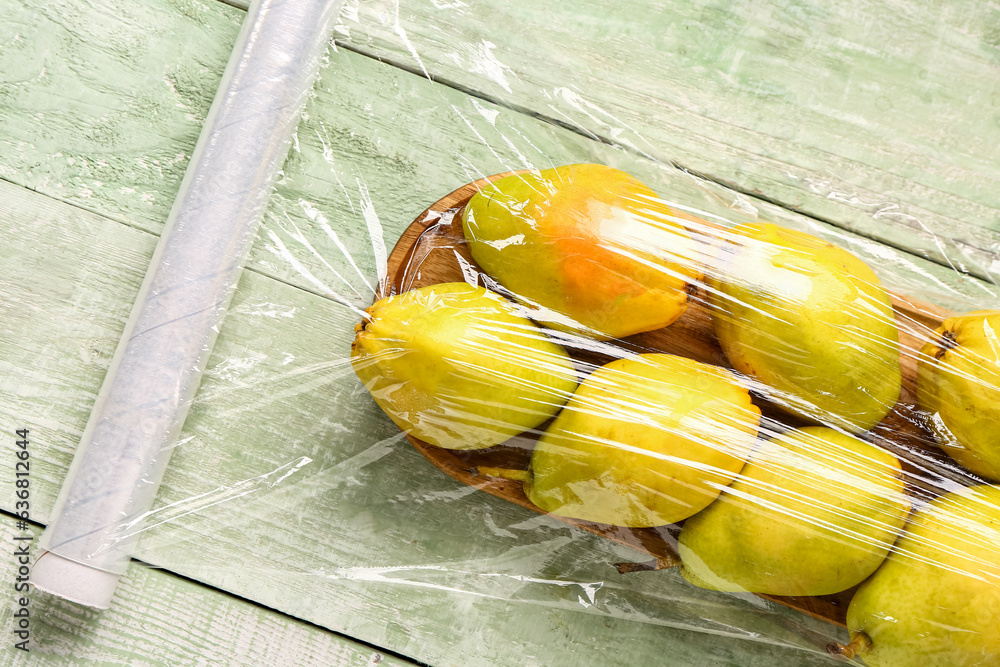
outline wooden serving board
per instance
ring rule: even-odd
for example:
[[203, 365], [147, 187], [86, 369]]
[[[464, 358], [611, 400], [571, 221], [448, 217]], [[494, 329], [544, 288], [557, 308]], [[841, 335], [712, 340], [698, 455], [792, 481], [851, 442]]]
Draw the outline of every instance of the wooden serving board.
[[[890, 450], [902, 460], [909, 493], [917, 497], [933, 498], [951, 487], [980, 482], [938, 450], [930, 436], [923, 430], [915, 405], [916, 352], [930, 333], [952, 312], [913, 299], [892, 295], [899, 330], [903, 381], [900, 401], [891, 413], [863, 437]], [[403, 233], [388, 258], [386, 280], [380, 285], [376, 299], [433, 284], [462, 281], [495, 287], [495, 282], [485, 275], [473, 260], [463, 234], [460, 211], [485, 184], [514, 172], [507, 172], [469, 183], [430, 206]], [[409, 440], [433, 465], [463, 483], [532, 510], [546, 513], [528, 500], [519, 482], [478, 474], [479, 466], [527, 470], [534, 443], [548, 425], [544, 425], [492, 448], [468, 451], [445, 450], [408, 435]], [[717, 341], [702, 294], [693, 294], [686, 312], [669, 327], [612, 341], [621, 355], [645, 352], [666, 352], [725, 367], [731, 367]], [[562, 517], [552, 514], [553, 518], [642, 551], [660, 564], [676, 560], [676, 538], [681, 526], [633, 529]], [[817, 597], [760, 596], [844, 627], [847, 607], [854, 589], [834, 595]], [[755, 396], [767, 423], [795, 427], [803, 424]], [[597, 366], [614, 359], [560, 340], [575, 360]], [[723, 229], [700, 219], [698, 225]]]

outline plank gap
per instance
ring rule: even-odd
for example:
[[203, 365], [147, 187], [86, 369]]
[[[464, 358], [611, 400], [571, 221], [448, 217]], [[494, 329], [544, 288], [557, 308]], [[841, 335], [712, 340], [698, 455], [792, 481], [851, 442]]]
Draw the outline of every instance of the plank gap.
[[194, 584], [233, 599], [241, 601], [253, 606], [273, 613], [284, 618], [298, 622], [338, 637], [361, 645], [369, 649], [402, 661], [408, 662], [419, 667], [433, 667], [428, 664], [392, 650], [381, 647], [359, 638], [336, 631], [303, 618], [296, 617], [281, 610], [261, 603], [251, 599], [186, 576], [170, 569], [132, 557], [131, 562], [166, 573], [181, 580]]
[[23, 188], [35, 194], [46, 198], [52, 201], [67, 205], [90, 214], [98, 216], [109, 221], [117, 223], [143, 233], [159, 237], [149, 230], [126, 219], [111, 216], [104, 212], [84, 206], [76, 202], [65, 199], [36, 189], [25, 184], [16, 182], [2, 176], [0, 176], [0, 182], [6, 183], [15, 187]]
[[[170, 569], [147, 562], [137, 558], [131, 558], [130, 562], [162, 572], [171, 576], [230, 598], [270, 612], [282, 617], [363, 646], [371, 650], [420, 667], [432, 667], [427, 664], [394, 651], [328, 628], [308, 620], [296, 617], [281, 610], [192, 578], [176, 572]], [[15, 513], [5, 509], [0, 508], [0, 518], [8, 518], [14, 521], [23, 521], [35, 528], [44, 530], [46, 525], [35, 520], [22, 518]]]
[[[15, 187], [22, 188], [51, 201], [67, 205], [117, 224], [121, 224], [136, 231], [157, 238], [161, 236], [145, 228], [134, 224], [124, 219], [117, 218], [100, 211], [83, 206], [79, 204], [13, 181], [0, 176], [0, 181]], [[248, 264], [244, 267], [244, 271], [251, 272], [263, 277], [327, 300], [338, 305], [353, 308], [351, 304], [342, 301], [327, 293], [322, 292], [303, 286], [264, 270], [263, 268], [255, 267]], [[0, 508], [0, 515], [6, 512]]]
[[4, 517], [9, 518], [15, 521], [24, 521], [34, 528], [45, 529], [45, 524], [32, 519], [25, 519], [13, 512], [3, 508], [0, 508], [0, 519], [1, 521]]
[[[856, 236], [922, 259], [960, 274], [969, 276], [991, 285], [999, 283], [986, 272], [978, 271], [971, 267], [965, 266], [963, 271], [959, 271], [952, 262], [942, 260], [923, 252], [917, 252], [913, 249], [880, 237], [870, 232], [853, 229], [832, 219], [807, 211], [761, 193], [748, 190], [732, 182], [689, 169], [672, 161], [668, 163], [696, 178], [713, 183], [740, 194], [782, 209], [789, 212], [836, 228]], [[968, 242], [962, 242], [986, 254], [993, 252]], [[649, 158], [662, 164], [664, 162]]]
[[[499, 99], [465, 85], [395, 60], [371, 53], [338, 40], [333, 41], [337, 47], [404, 71], [508, 110], [522, 114], [571, 132], [590, 140], [595, 141], [651, 161], [657, 164], [668, 165], [702, 180], [710, 182], [752, 199], [772, 205], [793, 213], [926, 260], [948, 269], [955, 270], [953, 263], [941, 260], [925, 253], [918, 253], [914, 250], [880, 237], [872, 232], [860, 231], [836, 220], [819, 215], [750, 189], [733, 182], [691, 169], [673, 160], [664, 160], [632, 146], [627, 145], [568, 122], [535, 111], [527, 107]], [[985, 272], [966, 267], [965, 273], [988, 284], [997, 284], [993, 277]], [[963, 241], [981, 253], [989, 254], [993, 251]]]
[[[850, 225], [816, 214], [740, 185], [734, 182], [691, 169], [673, 160], [659, 158], [639, 149], [598, 134], [580, 126], [533, 110], [525, 106], [503, 100], [446, 77], [438, 77], [426, 70], [385, 57], [335, 39], [335, 46], [447, 87], [489, 103], [530, 117], [574, 133], [585, 138], [616, 148], [660, 164], [670, 165], [700, 179], [720, 185], [744, 196], [779, 207], [785, 210], [921, 258], [948, 269], [955, 270], [953, 263], [922, 252], [917, 252], [870, 232], [852, 229]], [[997, 284], [995, 279], [987, 272], [978, 270], [974, 267], [966, 267], [967, 274], [989, 284]], [[238, 0], [218, 0], [246, 12], [249, 3]], [[963, 242], [980, 252], [989, 255], [992, 250]]]

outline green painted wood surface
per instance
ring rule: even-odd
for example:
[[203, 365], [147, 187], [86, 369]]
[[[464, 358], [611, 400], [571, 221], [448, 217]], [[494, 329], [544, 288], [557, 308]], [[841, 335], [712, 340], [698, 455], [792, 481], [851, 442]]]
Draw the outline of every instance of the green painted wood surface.
[[[253, 272], [246, 272], [163, 486], [156, 511], [138, 528], [146, 532], [137, 553], [144, 560], [352, 636], [439, 665], [502, 664], [508, 660], [541, 665], [579, 664], [580, 656], [598, 655], [609, 664], [627, 664], [668, 650], [689, 664], [726, 665], [738, 658], [748, 664], [823, 664], [813, 653], [739, 641], [732, 634], [761, 633], [771, 641], [821, 644], [831, 630], [785, 610], [696, 591], [663, 572], [623, 579], [611, 566], [631, 553], [460, 485], [430, 466], [405, 443], [359, 385], [344, 358], [354, 318], [344, 306]], [[152, 235], [9, 184], [0, 184], [0, 214], [8, 240], [0, 257], [4, 399], [0, 405], [0, 422], [32, 430], [33, 516], [45, 521], [76, 443], [154, 240]], [[0, 486], [12, 490], [13, 448], [3, 448]], [[685, 632], [667, 626], [711, 628], [730, 637]], [[12, 509], [14, 496], [6, 491], [3, 506]]]
[[[716, 184], [503, 107], [494, 105], [345, 50], [332, 58], [307, 109], [308, 117], [299, 128], [297, 147], [276, 190], [252, 264], [269, 275], [358, 306], [368, 305], [380, 257], [400, 232], [425, 206], [472, 179], [507, 170], [581, 162], [599, 162], [619, 167], [641, 178], [665, 197], [685, 207], [735, 223], [755, 214], [838, 240], [871, 261], [894, 286], [904, 292], [925, 291], [930, 299], [954, 304], [955, 290], [966, 295], [965, 304], [986, 298], [996, 299], [996, 290], [905, 253], [892, 252], [880, 243], [865, 243], [864, 237], [749, 197], [740, 196]], [[948, 283], [946, 288], [927, 280], [928, 273]]]
[[[231, 6], [208, 0], [131, 5], [122, 12], [99, 0], [83, 3], [53, 3], [41, 8], [21, 0], [5, 0], [6, 19], [0, 32], [0, 178], [156, 233], [163, 223], [223, 69], [242, 14]], [[678, 202], [729, 216], [731, 194], [706, 182], [696, 183], [659, 164], [582, 138], [570, 132], [348, 52], [332, 58], [311, 105], [250, 266], [319, 294], [335, 294], [355, 305], [367, 302], [366, 276], [375, 273], [375, 247], [392, 244], [391, 227], [398, 228], [440, 195], [482, 175], [532, 165], [542, 167], [574, 161], [603, 161], [629, 170]], [[811, 224], [756, 199], [752, 202], [771, 216]], [[891, 232], [898, 247], [914, 247], [907, 230]], [[345, 262], [349, 255], [362, 274], [347, 260], [345, 271], [334, 270], [330, 262]], [[842, 238], [836, 226], [814, 226]], [[164, 16], [155, 29], [147, 28], [152, 16]], [[375, 241], [360, 231], [368, 229], [383, 239]], [[950, 272], [937, 272], [953, 283]]]
[[[694, 591], [666, 572], [620, 578], [609, 565], [630, 555], [593, 537], [462, 487], [424, 463], [368, 398], [345, 362], [357, 305], [367, 305], [382, 251], [425, 205], [473, 177], [513, 167], [593, 159], [626, 168], [686, 205], [734, 218], [752, 206], [781, 222], [835, 237], [882, 268], [891, 267], [897, 289], [920, 292], [957, 307], [996, 298], [992, 287], [857, 236], [686, 176], [635, 155], [351, 52], [331, 53], [275, 198], [161, 493], [160, 508], [147, 523], [139, 555], [151, 562], [333, 629], [435, 664], [629, 664], [664, 654], [691, 665], [828, 664], [822, 656], [735, 638], [749, 630], [780, 642], [820, 644], [830, 629], [760, 602]], [[13, 56], [0, 59], [0, 81], [8, 82], [43, 55], [67, 74], [58, 84], [28, 78], [0, 105], [3, 179], [0, 185], [0, 369], [2, 421], [37, 430], [36, 517], [47, 516], [111, 355], [184, 165], [183, 156], [150, 182], [151, 203], [126, 190], [154, 155], [189, 153], [198, 130], [184, 109], [164, 111], [164, 125], [142, 133], [141, 117], [105, 149], [122, 158], [115, 180], [93, 178], [88, 168], [50, 152], [58, 145], [74, 146], [79, 155], [98, 154], [104, 144], [82, 130], [148, 94], [207, 109], [240, 15], [220, 3], [150, 2], [119, 17], [109, 0], [70, 7], [75, 23], [20, 2], [0, 2], [19, 27], [0, 41]], [[201, 71], [176, 98], [160, 90], [163, 71]], [[142, 62], [110, 58], [108, 43], [145, 40]], [[680, 630], [702, 615], [714, 619], [713, 635]], [[141, 11], [164, 16], [157, 31], [128, 18]], [[40, 123], [35, 108], [64, 119], [61, 123]], [[9, 489], [10, 464], [2, 464], [0, 483]], [[120, 88], [115, 78], [93, 72], [125, 70]]]
[[[30, 636], [27, 653], [13, 647], [14, 597], [6, 594], [0, 609], [0, 625], [4, 630], [0, 661], [7, 666], [77, 664], [147, 666], [243, 665], [265, 667], [366, 667], [401, 666], [413, 664], [285, 616], [159, 570], [134, 564], [122, 579], [110, 609], [101, 613], [33, 589], [27, 592]], [[6, 589], [12, 589], [18, 563], [9, 553], [20, 544], [13, 537], [35, 536], [30, 548], [35, 549], [40, 530], [19, 531], [10, 517], [1, 516], [0, 535], [6, 556], [0, 562], [0, 572]]]
[[1000, 176], [1000, 10], [990, 3], [801, 0], [677, 1], [624, 0], [611, 7], [601, 0], [566, 3], [412, 0], [347, 0], [338, 38], [353, 48], [628, 147], [696, 171], [898, 247], [914, 249], [943, 263], [964, 264], [983, 276], [996, 276], [1000, 241], [1000, 191], [994, 186]]
[[227, 61], [243, 16], [242, 12], [219, 4], [185, 0], [112, 4], [98, 0], [55, 0], [41, 4], [27, 0], [4, 0], [0, 36], [0, 177], [142, 228], [157, 231], [162, 227]]

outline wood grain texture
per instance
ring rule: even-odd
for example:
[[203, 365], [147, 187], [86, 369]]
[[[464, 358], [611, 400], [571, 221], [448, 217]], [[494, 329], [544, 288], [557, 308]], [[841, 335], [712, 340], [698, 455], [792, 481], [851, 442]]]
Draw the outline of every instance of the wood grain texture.
[[[954, 312], [911, 298], [890, 294], [899, 330], [899, 361], [902, 374], [902, 388], [897, 406], [866, 434], [880, 446], [901, 458], [909, 493], [926, 501], [936, 497], [953, 483], [968, 485], [982, 484], [982, 480], [961, 469], [938, 448], [933, 438], [921, 427], [916, 400], [917, 351]], [[463, 282], [487, 286], [495, 282], [477, 265], [462, 228], [463, 211], [472, 197], [489, 183], [512, 172], [476, 180], [443, 197], [419, 215], [401, 236], [388, 258], [388, 279], [380, 288], [376, 300], [441, 283]], [[700, 288], [694, 291], [683, 314], [670, 326], [612, 341], [598, 352], [589, 338], [563, 334], [558, 340], [581, 369], [592, 369], [635, 353], [667, 353], [722, 367], [732, 367], [719, 344], [712, 322], [712, 312]], [[482, 468], [528, 470], [535, 441], [543, 433], [534, 429], [491, 448], [457, 452], [437, 447], [408, 434], [407, 438], [428, 461], [460, 482], [533, 511], [547, 514], [531, 502], [521, 482], [483, 475]], [[561, 521], [642, 552], [668, 567], [680, 563], [675, 546], [679, 527], [633, 528], [603, 524], [551, 515]], [[846, 611], [854, 590], [847, 590], [835, 595], [808, 597], [760, 596], [846, 628]], [[802, 424], [760, 396], [754, 397], [771, 429], [785, 429]], [[692, 236], [706, 238], [726, 228], [693, 217], [685, 223]]]
[[27, 0], [2, 0], [3, 19], [0, 30], [0, 178], [24, 186], [153, 232], [162, 227], [220, 80], [244, 14], [219, 3], [194, 0], [160, 0], [119, 5], [100, 0], [55, 0], [41, 4]]
[[[909, 276], [907, 293], [939, 279], [947, 283], [942, 296], [951, 304], [955, 283], [973, 302], [991, 296], [978, 287], [967, 289], [953, 272], [922, 262], [911, 268], [912, 258], [865, 239], [750, 199], [629, 152], [594, 141], [573, 132], [353, 53], [331, 51], [264, 223], [250, 266], [261, 272], [354, 306], [367, 305], [381, 258], [414, 214], [445, 193], [483, 175], [511, 169], [590, 161], [606, 163], [629, 171], [675, 202], [730, 218], [755, 205], [763, 216], [826, 233], [881, 266], [890, 260]], [[106, 0], [33, 4], [18, 0], [2, 0], [6, 19], [0, 30], [0, 178], [155, 233], [162, 227], [244, 14], [216, 0], [155, 0], [121, 9]], [[902, 248], [913, 247], [905, 231], [895, 241]]]
[[[358, 383], [345, 360], [359, 307], [369, 303], [393, 241], [419, 211], [453, 188], [488, 172], [577, 161], [597, 161], [628, 169], [684, 205], [734, 222], [758, 215], [824, 235], [876, 264], [896, 289], [960, 307], [996, 297], [992, 287], [839, 229], [751, 200], [657, 163], [356, 54], [331, 51], [258, 242], [168, 473], [156, 511], [144, 525], [142, 558], [349, 635], [440, 665], [637, 663], [662, 654], [689, 665], [828, 665], [814, 650], [830, 637], [831, 628], [760, 601], [694, 590], [669, 573], [640, 573], [624, 579], [611, 566], [635, 553], [469, 489], [441, 474], [404, 443]], [[155, 0], [125, 11], [107, 0], [69, 6], [54, 13], [27, 3], [1, 0], [5, 15], [0, 93], [12, 102], [0, 104], [3, 178], [43, 192], [0, 183], [0, 373], [2, 421], [37, 430], [36, 517], [47, 517], [153, 247], [159, 229], [187, 158], [148, 170], [139, 163], [195, 143], [198, 123], [169, 105], [210, 100], [241, 16], [220, 3]], [[122, 112], [149, 85], [156, 90], [168, 64], [189, 74], [176, 99], [165, 83], [165, 106]], [[58, 155], [60, 145], [79, 146], [79, 155], [124, 156], [119, 171], [91, 175], [100, 162], [72, 163]], [[87, 130], [118, 111], [128, 120], [122, 141], [105, 148]], [[57, 83], [24, 75], [24, 86], [9, 85], [41, 57], [64, 74]], [[114, 59], [107, 51], [116, 42], [145, 44], [145, 60]], [[153, 203], [126, 189], [148, 177]], [[12, 465], [2, 464], [0, 481], [7, 489]]]
[[[6, 431], [29, 425], [40, 450], [32, 468], [33, 498], [32, 516], [44, 521], [64, 476], [68, 462], [78, 443], [145, 272], [157, 238], [152, 235], [4, 182], [0, 182], [0, 227], [4, 241], [0, 246], [0, 422]], [[3, 447], [0, 497], [6, 510], [14, 510], [14, 451]]]
[[586, 134], [690, 169], [883, 242], [931, 257], [943, 264], [965, 265], [984, 277], [996, 276], [1000, 198], [994, 185], [1000, 173], [1000, 80], [995, 76], [1000, 57], [1000, 16], [993, 5], [974, 2], [923, 3], [868, 0], [847, 4], [823, 0], [793, 2], [700, 0], [696, 2], [632, 0], [616, 4], [613, 12], [600, 0], [566, 3], [406, 0], [347, 1], [338, 38], [351, 48], [572, 127]]
[[[816, 651], [832, 635], [829, 627], [775, 607], [696, 590], [666, 572], [619, 576], [612, 566], [636, 553], [466, 488], [426, 463], [399, 435], [357, 381], [346, 359], [356, 314], [334, 302], [252, 272], [246, 272], [159, 495], [156, 509], [138, 528], [144, 532], [137, 555], [149, 562], [343, 633], [437, 665], [579, 664], [580, 656], [600, 655], [607, 664], [629, 664], [668, 651], [686, 665], [826, 664]], [[0, 220], [4, 226], [2, 325], [5, 391], [0, 422], [32, 429], [32, 516], [45, 521], [76, 444], [154, 241], [152, 235], [8, 184], [0, 184]], [[0, 484], [11, 489], [12, 449], [2, 449]], [[3, 507], [12, 510], [13, 496], [4, 492]]]
[[[10, 630], [17, 601], [11, 583], [0, 607], [0, 626], [7, 630], [0, 652], [0, 661], [9, 666], [85, 664], [144, 666], [253, 665], [264, 667], [362, 667], [400, 666], [413, 664], [217, 591], [212, 590], [157, 569], [134, 564], [120, 582], [111, 609], [101, 612], [32, 589], [27, 593], [31, 636], [26, 653], [13, 647]], [[0, 517], [0, 539], [6, 545], [20, 545], [13, 537], [35, 535], [29, 547], [35, 551], [40, 530], [18, 531], [10, 517]], [[0, 574], [5, 582], [14, 582], [17, 564], [12, 556], [0, 560]]]
[[366, 308], [378, 280], [385, 275], [385, 256], [415, 215], [448, 192], [482, 176], [515, 169], [543, 168], [576, 162], [597, 162], [620, 168], [640, 178], [677, 207], [726, 224], [736, 224], [760, 218], [811, 232], [847, 248], [869, 262], [892, 289], [959, 310], [1000, 302], [996, 286], [967, 278], [960, 273], [841, 229], [737, 193], [664, 164], [618, 149], [512, 110], [489, 103], [347, 51], [331, 54], [298, 131], [298, 138], [270, 206], [252, 259], [254, 269], [358, 308]]

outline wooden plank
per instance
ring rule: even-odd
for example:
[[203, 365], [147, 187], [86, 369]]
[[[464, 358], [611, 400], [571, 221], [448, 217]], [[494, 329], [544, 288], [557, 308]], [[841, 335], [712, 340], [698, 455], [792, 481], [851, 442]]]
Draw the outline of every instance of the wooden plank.
[[[142, 526], [142, 559], [354, 637], [436, 664], [578, 664], [581, 656], [599, 655], [607, 664], [627, 664], [669, 651], [682, 664], [823, 664], [826, 659], [801, 647], [819, 647], [834, 631], [818, 622], [758, 602], [694, 589], [669, 572], [619, 576], [612, 567], [632, 552], [461, 486], [432, 467], [404, 442], [357, 382], [346, 360], [355, 315], [349, 308], [250, 271], [244, 277], [161, 491], [157, 509]], [[154, 243], [152, 235], [7, 184], [0, 184], [0, 215], [7, 244], [0, 251], [3, 397], [0, 421], [33, 433], [33, 512], [45, 521]], [[12, 490], [12, 450], [5, 448], [0, 485]], [[2, 506], [11, 510], [14, 497], [7, 492]]]
[[252, 263], [257, 270], [360, 308], [368, 306], [387, 250], [409, 222], [433, 201], [466, 183], [485, 175], [530, 167], [541, 168], [575, 162], [600, 162], [626, 170], [681, 207], [734, 225], [760, 217], [815, 233], [846, 246], [872, 263], [893, 288], [960, 310], [996, 298], [996, 290], [981, 283], [847, 231], [734, 192], [719, 185], [506, 108], [479, 99], [350, 52], [333, 54], [307, 107], [307, 116], [298, 129], [298, 140], [271, 203]]
[[184, 0], [115, 4], [100, 0], [54, 0], [42, 4], [28, 0], [3, 0], [0, 4], [5, 19], [0, 26], [0, 178], [149, 230], [158, 231], [165, 220], [217, 87], [244, 14], [221, 4]]
[[948, 263], [966, 266], [985, 278], [997, 275], [1000, 193], [994, 185], [1000, 176], [1000, 88], [996, 6], [970, 1], [931, 3], [865, 0], [848, 4], [825, 0], [791, 3], [766, 0], [733, 3], [629, 0], [615, 4], [613, 13], [602, 0], [562, 3], [411, 0], [347, 1], [338, 38], [351, 48], [571, 126], [608, 141], [693, 170], [867, 236]]
[[[145, 531], [138, 551], [142, 559], [342, 633], [438, 665], [485, 665], [509, 662], [568, 666], [598, 652], [607, 664], [628, 664], [668, 650], [684, 664], [823, 664], [813, 649], [831, 636], [824, 624], [750, 601], [696, 590], [666, 572], [622, 578], [612, 567], [631, 553], [543, 517], [528, 517], [516, 506], [470, 491], [428, 465], [400, 436], [361, 388], [345, 360], [355, 316], [345, 307], [250, 271], [245, 276], [159, 495], [158, 508], [138, 529]], [[8, 242], [0, 254], [3, 379], [7, 383], [0, 406], [0, 423], [32, 430], [32, 516], [45, 521], [118, 334], [153, 241], [152, 235], [7, 184], [0, 184], [0, 216]], [[12, 490], [13, 448], [3, 448], [0, 486]], [[2, 506], [11, 510], [14, 497], [5, 491]]]
[[[193, 665], [226, 664], [299, 667], [309, 665], [336, 667], [351, 667], [413, 664], [321, 629], [157, 569], [135, 564], [122, 578], [110, 610], [100, 612], [33, 589], [28, 592], [29, 632], [28, 653], [15, 648], [11, 632], [20, 594], [9, 592], [0, 608], [0, 626], [7, 628], [0, 654], [5, 665], [66, 665], [68, 660], [106, 665]], [[13, 538], [34, 536], [29, 548], [35, 551], [40, 529], [18, 530], [10, 517], [0, 515], [0, 540], [12, 550], [24, 543]], [[12, 590], [18, 564], [13, 556], [0, 560], [0, 572]]]
[[[173, 3], [157, 0], [121, 9], [106, 0], [36, 4], [18, 0], [2, 0], [6, 19], [0, 30], [0, 177], [146, 230], [159, 232], [172, 200], [243, 16], [237, 9], [210, 0]], [[654, 162], [580, 138], [573, 133], [352, 54], [333, 54], [313, 99], [250, 266], [319, 293], [333, 294], [359, 305], [371, 291], [366, 284], [377, 247], [438, 196], [484, 174], [529, 166], [544, 167], [572, 161], [605, 161], [627, 169], [684, 204], [725, 212], [734, 196], [708, 183], [695, 184]], [[899, 248], [923, 248], [921, 237], [883, 211], [881, 234]], [[968, 248], [987, 246], [979, 230], [952, 227]], [[354, 14], [349, 2], [344, 15], [348, 27]], [[331, 261], [347, 262], [345, 271], [331, 268]], [[370, 229], [384, 240], [352, 232]], [[756, 202], [761, 211], [778, 210]]]
[[[816, 647], [829, 629], [750, 600], [697, 592], [666, 572], [619, 578], [609, 564], [629, 557], [608, 544], [468, 490], [435, 471], [400, 440], [344, 363], [358, 304], [366, 304], [378, 274], [379, 254], [427, 203], [480, 173], [555, 161], [595, 160], [628, 168], [687, 205], [739, 217], [750, 201], [656, 164], [354, 54], [338, 53], [324, 73], [255, 253], [254, 270], [246, 274], [160, 496], [160, 511], [145, 524], [142, 557], [314, 622], [437, 664], [575, 664], [595, 656], [610, 664], [625, 664], [668, 652], [681, 664], [826, 664], [812, 652], [766, 645], [767, 640]], [[2, 420], [38, 430], [37, 516], [47, 516], [154, 242], [150, 234], [0, 183], [0, 224], [9, 243], [0, 250], [0, 364], [11, 394], [0, 401]], [[833, 236], [881, 266], [891, 265], [901, 282], [944, 298], [972, 303], [993, 295], [992, 289], [915, 258], [763, 204], [762, 214]], [[84, 34], [66, 42], [87, 53], [91, 40]], [[57, 175], [42, 188], [59, 197]], [[11, 466], [3, 467], [0, 483], [8, 485]], [[287, 283], [339, 300], [345, 307]]]

